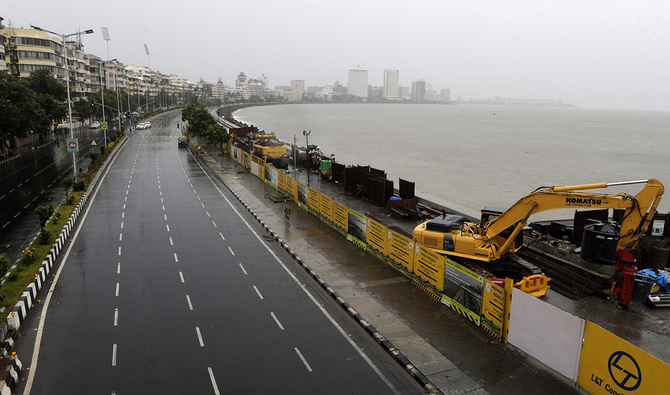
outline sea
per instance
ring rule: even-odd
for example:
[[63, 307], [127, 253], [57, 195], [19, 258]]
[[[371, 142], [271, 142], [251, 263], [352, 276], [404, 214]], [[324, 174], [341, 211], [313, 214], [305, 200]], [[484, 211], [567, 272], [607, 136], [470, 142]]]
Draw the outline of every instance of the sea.
[[[509, 207], [524, 196], [543, 186], [568, 185], [646, 180], [654, 177], [670, 188], [670, 112], [634, 111], [577, 108], [573, 107], [527, 107], [486, 105], [384, 104], [363, 103], [359, 104], [295, 104], [244, 108], [234, 113], [236, 119], [277, 135], [283, 141], [304, 146], [306, 142], [305, 132], [309, 132], [309, 144], [317, 144], [326, 155], [334, 154], [337, 162], [352, 165], [367, 165], [384, 170], [398, 188], [398, 178], [414, 182], [417, 196], [434, 197], [475, 214], [485, 206]], [[562, 209], [531, 216], [531, 221], [572, 217], [574, 210]], [[640, 184], [590, 190], [599, 193], [628, 193], [634, 195], [644, 186]], [[659, 212], [670, 212], [670, 194], [659, 205]]]

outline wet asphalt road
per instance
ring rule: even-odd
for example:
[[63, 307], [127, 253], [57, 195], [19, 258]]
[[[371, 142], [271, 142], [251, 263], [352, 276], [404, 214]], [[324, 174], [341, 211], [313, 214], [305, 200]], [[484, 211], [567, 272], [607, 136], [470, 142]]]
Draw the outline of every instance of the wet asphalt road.
[[[321, 293], [275, 244], [262, 237], [261, 229], [220, 186], [215, 185], [185, 149], [177, 149], [177, 117], [161, 116], [150, 130], [138, 131], [116, 158], [93, 200], [64, 261], [46, 316], [37, 363], [28, 344], [20, 345], [24, 367], [28, 367], [30, 393], [184, 394], [236, 393], [400, 394], [421, 393], [416, 384], [367, 338], [352, 320]], [[30, 332], [38, 320], [32, 320], [23, 331]], [[29, 393], [23, 385], [18, 392]]]
[[[27, 247], [39, 231], [39, 219], [35, 211], [38, 206], [52, 204], [57, 207], [65, 197], [65, 191], [61, 180], [74, 176], [72, 154], [66, 152], [66, 145], [63, 140], [56, 143], [50, 142], [39, 145], [34, 150], [29, 147], [12, 150], [20, 157], [0, 165], [0, 235], [0, 253], [7, 253], [13, 263], [21, 256], [21, 251]], [[92, 149], [90, 145], [92, 139], [96, 139], [99, 144], [103, 144], [103, 130], [98, 129], [75, 132], [75, 137], [79, 139], [80, 152], [76, 153], [77, 169], [86, 170], [90, 161], [88, 154]]]

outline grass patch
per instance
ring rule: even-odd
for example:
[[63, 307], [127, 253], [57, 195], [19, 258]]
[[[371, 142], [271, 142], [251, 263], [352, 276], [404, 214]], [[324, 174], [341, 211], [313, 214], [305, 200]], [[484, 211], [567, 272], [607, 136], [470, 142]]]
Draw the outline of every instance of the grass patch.
[[[48, 240], [48, 244], [41, 244], [39, 238], [31, 245], [30, 249], [34, 248], [34, 252], [36, 257], [32, 262], [26, 264], [25, 257], [21, 260], [5, 282], [0, 287], [0, 293], [4, 296], [4, 301], [0, 302], [0, 307], [5, 307], [5, 311], [0, 316], [0, 322], [4, 322], [7, 316], [29, 284], [33, 282], [39, 268], [55, 242], [67, 220], [76, 208], [76, 204], [67, 204], [64, 202], [60, 207], [44, 229], [50, 232], [50, 236]], [[85, 191], [71, 193], [70, 195], [74, 197], [74, 202], [79, 202]], [[54, 219], [60, 214], [60, 219], [54, 224]]]

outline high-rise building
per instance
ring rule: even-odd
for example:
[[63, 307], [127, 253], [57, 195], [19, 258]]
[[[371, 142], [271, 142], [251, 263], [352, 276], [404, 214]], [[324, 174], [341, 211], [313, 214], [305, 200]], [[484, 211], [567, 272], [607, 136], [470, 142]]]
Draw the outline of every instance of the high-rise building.
[[242, 71], [238, 76], [236, 82], [236, 88], [242, 88], [247, 87], [247, 77]]
[[399, 70], [395, 70], [385, 69], [384, 72], [383, 97], [389, 99], [399, 99]]
[[[440, 101], [445, 102], [450, 102], [450, 89], [442, 89], [440, 92]], [[497, 101], [500, 101], [498, 96]]]
[[290, 85], [290, 89], [296, 92], [301, 92], [299, 93], [305, 92], [305, 81], [303, 80], [291, 80]]
[[411, 99], [414, 101], [424, 101], [425, 99], [425, 80], [419, 80], [417, 81], [413, 81], [412, 84], [411, 95]]
[[350, 69], [348, 72], [348, 87], [347, 85], [348, 94], [351, 95], [366, 98], [368, 97], [368, 70]]

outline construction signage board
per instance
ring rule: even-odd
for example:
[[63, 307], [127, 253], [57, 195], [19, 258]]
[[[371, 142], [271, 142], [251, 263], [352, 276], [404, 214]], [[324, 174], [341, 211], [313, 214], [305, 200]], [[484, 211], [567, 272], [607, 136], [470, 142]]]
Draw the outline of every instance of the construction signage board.
[[414, 271], [414, 250], [412, 241], [408, 238], [394, 231], [389, 230], [388, 236], [389, 240], [387, 247], [388, 254], [391, 258], [391, 262], [402, 267], [406, 272], [411, 273]]
[[444, 284], [445, 257], [440, 255], [433, 251], [419, 244], [417, 244], [415, 248], [414, 261], [414, 273], [428, 284], [422, 284], [430, 289], [438, 295], [443, 290]]
[[266, 182], [267, 183], [271, 185], [275, 191], [278, 187], [278, 170], [274, 167], [270, 165], [266, 164], [265, 167], [265, 171], [264, 178]]
[[297, 185], [297, 202], [299, 206], [300, 207], [306, 210], [308, 210], [308, 196], [309, 190], [307, 186], [296, 181]]
[[368, 217], [367, 220], [367, 237], [366, 237], [369, 248], [376, 253], [381, 254], [384, 256], [388, 255], [387, 251], [388, 235], [388, 228], [373, 220]]
[[285, 191], [286, 189], [286, 173], [280, 171], [279, 173], [278, 171], [278, 184], [277, 184], [279, 192], [280, 191]]
[[468, 318], [473, 322], [478, 325], [480, 324], [480, 317], [482, 304], [482, 300], [484, 277], [454, 262], [445, 257], [444, 282], [444, 289], [441, 302]]
[[637, 394], [665, 394], [669, 392], [670, 365], [651, 355], [591, 322], [587, 322], [579, 369], [578, 384], [593, 395], [608, 394], [628, 395]]
[[101, 129], [104, 130], [108, 130], [108, 123], [106, 122], [102, 122], [101, 125]]
[[309, 191], [308, 199], [309, 207], [309, 211], [310, 211], [317, 215], [319, 214], [320, 206], [320, 199], [321, 193], [318, 191], [310, 187], [308, 187]]
[[343, 233], [347, 234], [348, 224], [348, 217], [349, 219], [348, 211], [348, 207], [345, 206], [334, 200], [333, 201], [333, 211], [332, 220], [338, 230]]
[[321, 193], [320, 202], [320, 210], [321, 218], [328, 221], [332, 221], [332, 199], [322, 194]]
[[295, 199], [297, 195], [297, 183], [293, 177], [287, 175], [286, 178], [286, 188], [284, 191], [285, 193]]
[[366, 217], [353, 210], [349, 209], [348, 212], [348, 218], [347, 239], [363, 249], [367, 247], [366, 241], [366, 237], [367, 233]]
[[485, 287], [483, 295], [483, 302], [481, 318], [481, 326], [490, 334], [495, 337], [498, 341], [502, 341], [502, 336], [504, 324], [505, 290], [488, 279], [485, 279]]

